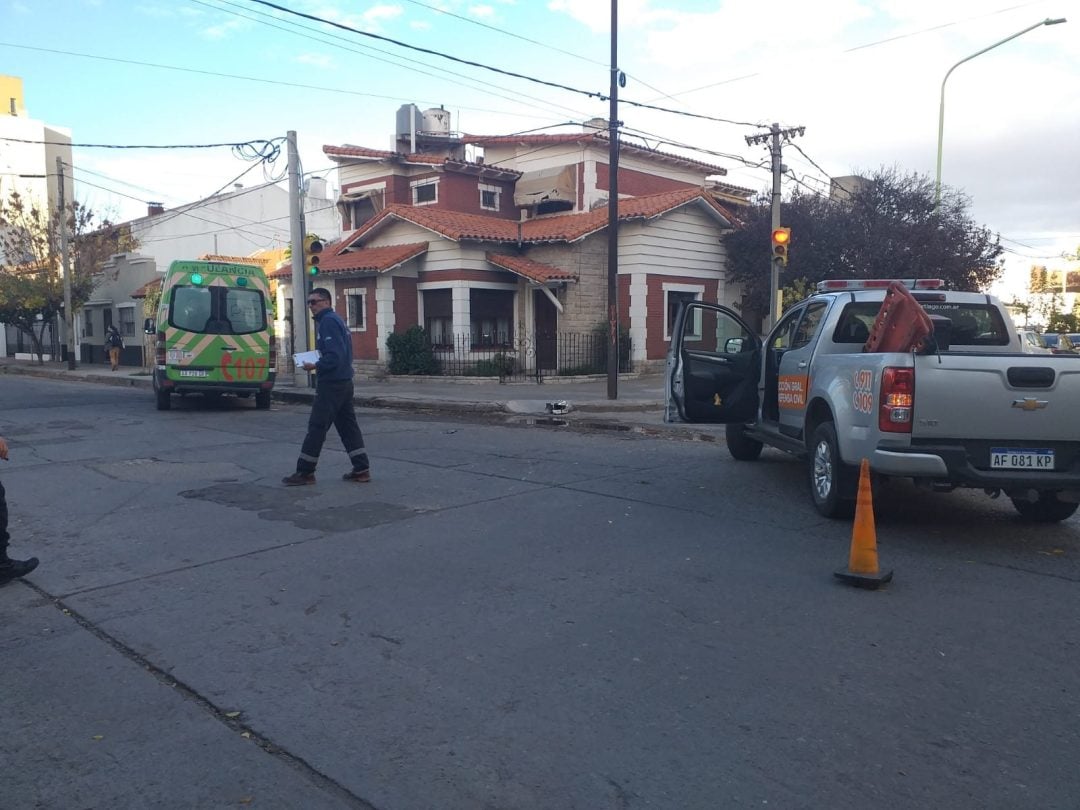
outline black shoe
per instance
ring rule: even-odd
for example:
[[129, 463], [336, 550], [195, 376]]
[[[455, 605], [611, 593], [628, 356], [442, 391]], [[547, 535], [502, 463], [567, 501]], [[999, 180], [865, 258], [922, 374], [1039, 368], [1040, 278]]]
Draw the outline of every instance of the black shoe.
[[368, 468], [363, 470], [353, 470], [343, 475], [343, 480], [347, 481], [363, 483], [370, 482], [371, 478], [370, 471]]
[[286, 486], [296, 486], [316, 484], [315, 473], [305, 473], [297, 472], [282, 478], [282, 483]]
[[13, 579], [22, 577], [30, 573], [38, 567], [39, 561], [35, 556], [26, 560], [7, 560], [0, 563], [0, 584], [5, 584]]

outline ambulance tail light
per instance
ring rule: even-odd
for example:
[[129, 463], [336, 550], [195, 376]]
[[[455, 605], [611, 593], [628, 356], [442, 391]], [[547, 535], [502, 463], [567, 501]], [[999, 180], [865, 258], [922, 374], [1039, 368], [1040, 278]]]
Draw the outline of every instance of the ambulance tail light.
[[275, 342], [271, 339], [269, 351], [269, 373], [276, 373], [277, 351]]
[[155, 361], [157, 366], [163, 368], [166, 364], [166, 336], [164, 331], [158, 331], [157, 335], [155, 351]]
[[880, 432], [901, 433], [911, 433], [912, 427], [915, 387], [914, 369], [905, 367], [885, 367], [882, 372], [879, 405], [878, 424]]

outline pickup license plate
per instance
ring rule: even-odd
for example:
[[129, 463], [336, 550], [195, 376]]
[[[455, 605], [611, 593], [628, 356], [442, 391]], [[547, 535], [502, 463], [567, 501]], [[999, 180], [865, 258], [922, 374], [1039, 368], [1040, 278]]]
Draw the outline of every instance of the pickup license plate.
[[991, 469], [1019, 469], [1054, 470], [1054, 449], [1005, 448], [991, 448]]
[[202, 369], [181, 369], [179, 372], [179, 376], [184, 377], [198, 377], [200, 378], [209, 376], [209, 371]]

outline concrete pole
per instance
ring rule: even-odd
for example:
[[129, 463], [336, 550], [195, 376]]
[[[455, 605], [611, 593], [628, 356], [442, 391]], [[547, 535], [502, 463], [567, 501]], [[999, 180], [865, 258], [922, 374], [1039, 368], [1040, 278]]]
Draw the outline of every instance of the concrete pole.
[[772, 187], [771, 210], [770, 251], [771, 270], [770, 275], [770, 295], [769, 314], [766, 333], [770, 332], [779, 319], [782, 306], [782, 297], [780, 293], [780, 261], [771, 256], [771, 233], [781, 226], [781, 179], [782, 167], [780, 137], [780, 128], [778, 123], [773, 123], [771, 127], [771, 147]]
[[59, 221], [61, 245], [61, 256], [63, 287], [65, 331], [64, 335], [68, 370], [75, 370], [76, 366], [75, 358], [74, 319], [68, 240], [67, 215], [65, 195], [65, 181], [62, 157], [56, 157], [58, 188]]
[[617, 65], [617, 16], [618, 0], [611, 0], [610, 68], [609, 131], [609, 183], [608, 218], [607, 300], [609, 335], [607, 358], [607, 398], [613, 400], [618, 398], [619, 336], [618, 311], [618, 166], [619, 160], [618, 93], [619, 71]]
[[[288, 131], [287, 135], [291, 257], [292, 301], [292, 319], [291, 324], [294, 352], [298, 353], [307, 352], [309, 347], [307, 322], [308, 316], [306, 300], [307, 289], [304, 264], [304, 238], [300, 191], [299, 168], [299, 158], [295, 131]], [[295, 386], [309, 387], [309, 373], [300, 369], [296, 369], [291, 356], [285, 360], [294, 371]]]

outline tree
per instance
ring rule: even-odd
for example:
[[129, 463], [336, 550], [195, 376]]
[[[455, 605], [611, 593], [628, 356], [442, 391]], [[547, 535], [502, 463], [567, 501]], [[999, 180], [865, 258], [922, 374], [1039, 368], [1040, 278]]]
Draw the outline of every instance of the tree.
[[[849, 195], [831, 199], [798, 187], [783, 204], [781, 222], [792, 231], [788, 266], [781, 271], [781, 282], [789, 299], [797, 282], [805, 288], [827, 278], [943, 278], [950, 289], [973, 290], [985, 289], [1003, 273], [998, 261], [1002, 251], [998, 237], [972, 221], [967, 213], [969, 198], [953, 190], [943, 189], [940, 207], [935, 213], [933, 180], [918, 174], [903, 175], [895, 169], [881, 168]], [[741, 226], [725, 237], [731, 280], [742, 284], [744, 291], [742, 310], [752, 316], [767, 312], [769, 299], [771, 210], [768, 197], [760, 199], [743, 213]]]
[[[46, 329], [60, 319], [63, 313], [63, 277], [61, 267], [61, 234], [59, 213], [46, 211], [13, 190], [7, 200], [0, 199], [0, 323], [10, 324], [28, 336], [40, 364], [45, 351], [43, 340]], [[71, 266], [71, 296], [73, 308], [77, 310], [89, 299], [103, 265], [109, 257], [116, 253], [134, 250], [137, 244], [126, 226], [116, 226], [107, 219], [101, 219], [91, 210], [75, 201], [68, 213], [69, 259]]]

